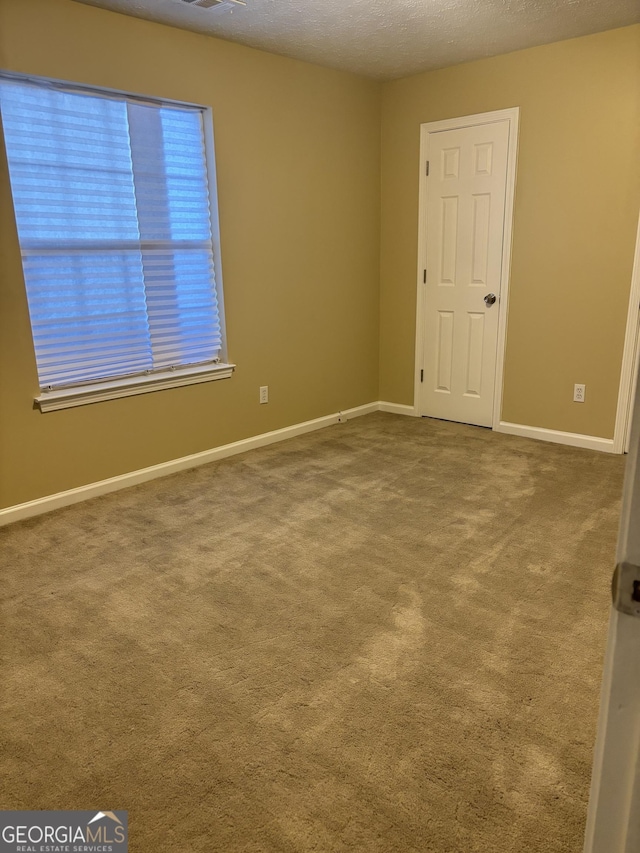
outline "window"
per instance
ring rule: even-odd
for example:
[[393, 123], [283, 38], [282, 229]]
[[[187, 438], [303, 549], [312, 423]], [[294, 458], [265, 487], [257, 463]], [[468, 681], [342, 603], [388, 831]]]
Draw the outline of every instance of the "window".
[[154, 101], [38, 79], [4, 76], [0, 77], [0, 107], [41, 392], [36, 402], [45, 410], [229, 376], [234, 366], [225, 363], [217, 226], [211, 214], [216, 205], [213, 163], [207, 161], [207, 135], [212, 129], [207, 109], [190, 105]]

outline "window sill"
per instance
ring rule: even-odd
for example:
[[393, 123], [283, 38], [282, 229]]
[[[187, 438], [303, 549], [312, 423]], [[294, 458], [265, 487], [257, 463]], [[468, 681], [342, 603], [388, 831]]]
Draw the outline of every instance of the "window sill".
[[134, 377], [44, 392], [34, 400], [41, 412], [47, 412], [161, 390], [212, 381], [231, 377], [235, 368], [233, 364], [211, 364], [205, 366]]

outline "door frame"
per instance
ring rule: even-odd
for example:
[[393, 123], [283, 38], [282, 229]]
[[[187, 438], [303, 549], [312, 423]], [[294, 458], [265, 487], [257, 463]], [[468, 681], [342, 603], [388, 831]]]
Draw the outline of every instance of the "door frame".
[[639, 218], [629, 300], [617, 407], [614, 432], [613, 453], [620, 453], [629, 452], [633, 403], [638, 375], [638, 362], [640, 355], [639, 339], [640, 335], [640, 218]]
[[426, 268], [427, 248], [427, 205], [428, 177], [426, 173], [426, 164], [429, 159], [429, 134], [441, 131], [458, 129], [508, 120], [509, 124], [503, 241], [498, 326], [498, 334], [492, 424], [492, 429], [496, 429], [500, 423], [502, 407], [504, 367], [507, 331], [508, 300], [511, 260], [519, 127], [519, 106], [500, 110], [420, 124], [420, 151], [418, 241], [416, 328], [414, 377], [414, 415], [422, 416], [420, 373], [424, 363], [425, 344], [424, 335], [424, 315], [426, 308], [426, 290], [423, 280], [423, 272]]

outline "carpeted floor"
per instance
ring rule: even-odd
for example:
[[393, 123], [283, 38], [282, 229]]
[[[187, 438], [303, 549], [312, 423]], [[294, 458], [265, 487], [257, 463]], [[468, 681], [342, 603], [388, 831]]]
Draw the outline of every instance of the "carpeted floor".
[[132, 853], [347, 853], [580, 853], [582, 843], [624, 460], [618, 457], [511, 437], [457, 424], [376, 414], [0, 530], [3, 594], [1, 803], [4, 809], [127, 809]]

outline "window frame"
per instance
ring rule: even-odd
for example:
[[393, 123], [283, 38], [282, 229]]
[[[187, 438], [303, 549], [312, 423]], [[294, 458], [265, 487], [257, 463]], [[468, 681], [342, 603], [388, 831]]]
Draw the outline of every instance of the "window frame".
[[[43, 87], [115, 100], [124, 98], [147, 105], [195, 109], [201, 111], [203, 131], [213, 255], [214, 284], [221, 335], [221, 347], [218, 361], [177, 367], [140, 374], [108, 378], [51, 389], [40, 388], [40, 393], [34, 397], [34, 404], [42, 413], [162, 390], [230, 378], [236, 366], [228, 360], [226, 324], [220, 238], [218, 196], [212, 107], [197, 103], [134, 93], [119, 89], [82, 84], [60, 79], [0, 70], [0, 79], [21, 83], [27, 82]], [[8, 158], [4, 136], [0, 133], [5, 153]], [[16, 230], [21, 257], [23, 250]], [[35, 347], [32, 342], [35, 363]]]

